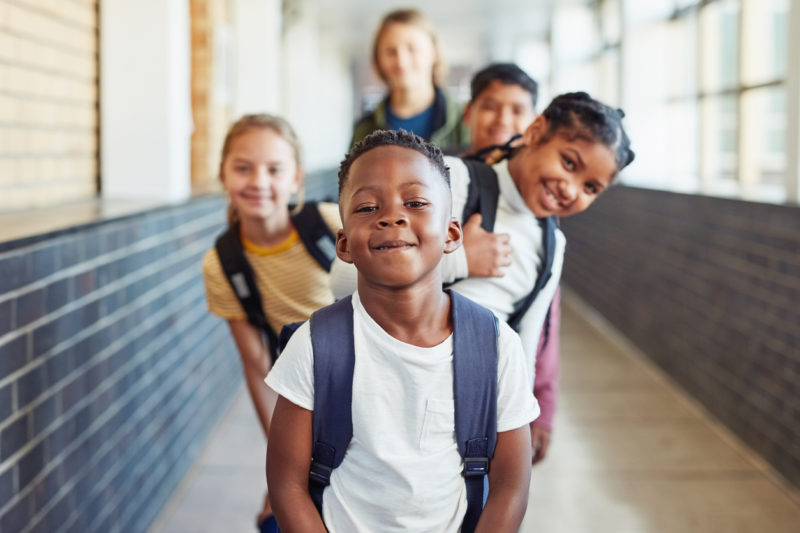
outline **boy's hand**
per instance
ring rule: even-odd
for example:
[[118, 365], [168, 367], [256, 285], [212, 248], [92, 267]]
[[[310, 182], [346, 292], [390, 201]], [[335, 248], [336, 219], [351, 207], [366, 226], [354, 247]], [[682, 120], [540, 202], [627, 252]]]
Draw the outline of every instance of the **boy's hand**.
[[532, 423], [530, 426], [532, 453], [532, 465], [535, 465], [546, 457], [550, 440], [551, 430], [545, 427]]
[[481, 227], [482, 215], [474, 214], [467, 221], [463, 228], [463, 244], [467, 260], [469, 277], [504, 277], [503, 267], [511, 265], [511, 250], [509, 234], [503, 234], [487, 232]]

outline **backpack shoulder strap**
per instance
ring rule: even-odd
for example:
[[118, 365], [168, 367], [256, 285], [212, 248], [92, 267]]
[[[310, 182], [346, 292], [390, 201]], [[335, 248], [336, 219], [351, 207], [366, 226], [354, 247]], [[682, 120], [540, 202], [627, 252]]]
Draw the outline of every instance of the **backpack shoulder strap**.
[[499, 187], [497, 175], [493, 168], [482, 161], [466, 158], [462, 160], [468, 169], [470, 178], [467, 197], [461, 219], [465, 223], [471, 215], [479, 212], [482, 216], [482, 227], [489, 232], [493, 232], [499, 196]]
[[309, 254], [317, 261], [324, 270], [329, 272], [333, 261], [336, 257], [335, 236], [319, 212], [318, 204], [314, 202], [306, 202], [299, 212], [291, 215], [293, 224]]
[[484, 476], [488, 473], [490, 461], [494, 454], [497, 436], [497, 372], [498, 360], [497, 349], [498, 327], [496, 317], [488, 310], [454, 291], [448, 291], [450, 295], [454, 328], [453, 343], [455, 430], [458, 449], [463, 459], [468, 508], [460, 531], [470, 533], [474, 530], [483, 507], [484, 497]]
[[240, 236], [240, 225], [237, 223], [230, 226], [217, 240], [215, 246], [222, 268], [242, 307], [247, 315], [249, 322], [261, 332], [274, 361], [277, 342], [277, 336], [268, 324], [266, 316], [263, 310], [261, 296], [256, 284], [254, 271], [245, 256]]
[[323, 489], [329, 484], [332, 470], [340, 465], [352, 436], [352, 387], [355, 357], [353, 331], [353, 310], [350, 296], [343, 299], [312, 314], [310, 321], [312, 346], [314, 357], [314, 403], [312, 427], [312, 460], [309, 475], [309, 492], [321, 516]]
[[526, 297], [515, 303], [513, 312], [507, 321], [510, 326], [518, 332], [522, 318], [535, 300], [539, 293], [549, 280], [552, 274], [552, 268], [555, 254], [556, 234], [556, 218], [552, 216], [538, 219], [542, 232], [542, 249], [544, 255], [538, 271], [537, 279], [533, 289]]

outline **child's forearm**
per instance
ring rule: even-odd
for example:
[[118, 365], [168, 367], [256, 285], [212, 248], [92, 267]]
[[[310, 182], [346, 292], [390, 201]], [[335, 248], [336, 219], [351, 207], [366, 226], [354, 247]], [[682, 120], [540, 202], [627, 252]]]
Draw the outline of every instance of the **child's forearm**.
[[268, 387], [260, 373], [249, 370], [245, 366], [245, 378], [248, 389], [261, 425], [266, 437], [268, 437], [270, 432], [272, 414], [277, 398], [277, 394]]
[[230, 320], [229, 325], [241, 359], [246, 383], [264, 433], [268, 438], [270, 430], [270, 423], [277, 396], [264, 382], [264, 379], [271, 368], [271, 361], [269, 353], [259, 332], [245, 320]]
[[276, 490], [273, 486], [270, 490], [270, 497], [277, 522], [282, 533], [303, 532], [316, 532], [325, 533], [326, 529], [320, 516], [310, 497], [307, 488], [303, 487], [283, 488]]
[[486, 503], [476, 528], [476, 533], [501, 532], [514, 532], [518, 531], [527, 507], [531, 470], [531, 460], [530, 435], [527, 423], [525, 426], [509, 431], [499, 433], [494, 457], [490, 463], [489, 484], [489, 492]]
[[518, 532], [527, 507], [528, 492], [526, 488], [523, 495], [517, 490], [507, 490], [497, 489], [493, 497], [492, 490], [478, 522], [475, 533], [493, 533], [506, 532], [513, 533]]

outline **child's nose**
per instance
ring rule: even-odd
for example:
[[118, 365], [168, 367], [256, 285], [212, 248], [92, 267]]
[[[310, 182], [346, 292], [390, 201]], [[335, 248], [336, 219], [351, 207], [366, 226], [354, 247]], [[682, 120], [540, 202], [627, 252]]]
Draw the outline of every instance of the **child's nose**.
[[257, 183], [266, 183], [269, 178], [269, 172], [265, 166], [258, 166], [255, 171], [253, 175]]
[[577, 189], [574, 183], [569, 180], [562, 180], [559, 184], [559, 193], [562, 198], [567, 201], [571, 201], [575, 198]]
[[398, 226], [402, 226], [406, 225], [408, 221], [404, 214], [396, 212], [388, 213], [384, 216], [379, 219], [379, 224], [381, 227]]

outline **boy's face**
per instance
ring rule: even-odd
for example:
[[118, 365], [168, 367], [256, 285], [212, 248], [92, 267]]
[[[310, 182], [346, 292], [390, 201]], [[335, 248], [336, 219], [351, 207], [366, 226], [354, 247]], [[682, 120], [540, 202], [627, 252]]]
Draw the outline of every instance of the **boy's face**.
[[[340, 205], [343, 227], [337, 238], [337, 253], [342, 260], [356, 265], [362, 279], [371, 284], [395, 288], [405, 288], [430, 276], [438, 276], [438, 267], [444, 254], [457, 249], [461, 241], [461, 230], [458, 222], [451, 217], [450, 191], [444, 179], [425, 156], [412, 149], [398, 146], [379, 146], [364, 153], [353, 162], [340, 196]], [[441, 280], [433, 280], [440, 285]]]
[[614, 153], [601, 142], [594, 142], [579, 138], [571, 140], [558, 132], [545, 142], [540, 142], [547, 130], [547, 120], [540, 115], [523, 135], [524, 148], [509, 163], [509, 171], [521, 195], [529, 209], [539, 217], [555, 216], [566, 217], [582, 212], [608, 187], [617, 171], [617, 165]]
[[512, 84], [507, 85], [498, 80], [494, 80], [472, 101], [466, 106], [464, 114], [464, 121], [471, 131], [471, 142], [470, 151], [474, 152], [488, 146], [506, 143], [514, 135], [523, 133], [536, 117], [536, 113], [533, 106], [531, 94], [520, 85]]

